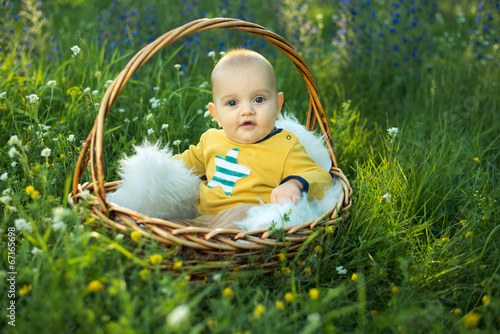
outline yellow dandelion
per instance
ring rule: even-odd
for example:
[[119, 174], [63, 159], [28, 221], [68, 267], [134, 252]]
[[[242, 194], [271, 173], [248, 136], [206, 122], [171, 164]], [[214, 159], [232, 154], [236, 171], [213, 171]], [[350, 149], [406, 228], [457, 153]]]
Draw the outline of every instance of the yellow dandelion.
[[295, 298], [294, 297], [292, 293], [291, 292], [287, 292], [284, 297], [284, 299], [288, 302], [293, 302]]
[[142, 280], [146, 280], [148, 277], [150, 272], [147, 268], [143, 268], [139, 274], [139, 275]]
[[281, 268], [281, 270], [282, 274], [286, 276], [290, 274], [291, 273], [291, 269], [288, 267], [285, 267]]
[[93, 280], [88, 284], [87, 289], [89, 293], [96, 293], [104, 289], [104, 285], [101, 281], [97, 280]]
[[462, 226], [465, 226], [467, 222], [466, 220], [461, 220], [460, 223]]
[[261, 304], [258, 304], [254, 310], [253, 314], [254, 318], [258, 318], [257, 319], [261, 317], [262, 313], [264, 313], [265, 309], [265, 307]]
[[278, 256], [279, 261], [281, 262], [285, 261], [286, 257], [287, 256], [283, 253], [279, 253]]
[[25, 190], [27, 195], [30, 196], [35, 190], [33, 186], [32, 185], [28, 185], [30, 186], [27, 186]]
[[163, 260], [163, 259], [162, 255], [158, 254], [154, 254], [150, 256], [149, 261], [151, 265], [154, 265], [162, 262]]
[[473, 160], [477, 163], [480, 163], [481, 162], [479, 158], [477, 157], [476, 156]]
[[481, 264], [479, 268], [482, 270], [486, 268], [486, 265], [485, 264]]
[[447, 237], [443, 237], [441, 240], [441, 242], [446, 243], [444, 242], [449, 242], [449, 238]]
[[25, 295], [29, 293], [32, 289], [33, 288], [31, 284], [26, 284], [20, 289], [19, 290], [19, 294], [21, 295]]
[[94, 217], [90, 217], [86, 219], [86, 223], [89, 224], [90, 224], [94, 223], [96, 219]]
[[456, 308], [453, 310], [453, 314], [457, 315], [458, 314], [462, 313], [462, 310], [460, 308]]
[[139, 242], [140, 238], [141, 240], [142, 234], [138, 231], [132, 231], [130, 235], [132, 240], [136, 242]]
[[234, 294], [231, 288], [230, 287], [226, 287], [223, 291], [223, 295], [228, 298], [234, 297], [233, 296]]
[[279, 300], [277, 300], [276, 303], [276, 307], [280, 310], [284, 310], [285, 308], [285, 306], [283, 302]]
[[399, 288], [395, 285], [392, 283], [390, 286], [390, 291], [394, 294], [400, 293], [399, 292]]
[[322, 247], [318, 245], [319, 246], [314, 247], [314, 252], [318, 253], [316, 254], [321, 254], [323, 253], [323, 249]]
[[319, 299], [320, 293], [319, 289], [313, 288], [309, 290], [309, 295], [312, 300], [316, 300]]
[[482, 316], [481, 315], [481, 314], [475, 311], [473, 311], [469, 313], [463, 318], [463, 325], [468, 328], [475, 328], [477, 327]]
[[305, 275], [309, 276], [313, 275], [312, 274], [311, 268], [308, 267], [304, 269], [304, 271]]
[[41, 196], [39, 191], [35, 190], [31, 193], [32, 200], [33, 199], [35, 200], [40, 198]]
[[489, 296], [485, 295], [482, 297], [482, 301], [484, 305], [486, 305], [490, 304], [491, 300], [490, 300]]
[[384, 270], [380, 270], [379, 273], [380, 276], [384, 278], [388, 276], [388, 273]]
[[183, 263], [182, 261], [179, 261], [175, 262], [172, 268], [175, 270], [178, 270], [182, 268]]
[[334, 232], [334, 228], [332, 226], [328, 226], [326, 229], [327, 232], [329, 233], [333, 233]]
[[473, 236], [473, 232], [472, 231], [468, 231], [465, 235], [466, 239], [468, 237], [472, 237]]
[[355, 282], [358, 280], [358, 275], [355, 273], [353, 273], [351, 277], [351, 280]]
[[419, 278], [415, 276], [411, 276], [410, 278], [410, 282], [416, 283], [419, 282]]

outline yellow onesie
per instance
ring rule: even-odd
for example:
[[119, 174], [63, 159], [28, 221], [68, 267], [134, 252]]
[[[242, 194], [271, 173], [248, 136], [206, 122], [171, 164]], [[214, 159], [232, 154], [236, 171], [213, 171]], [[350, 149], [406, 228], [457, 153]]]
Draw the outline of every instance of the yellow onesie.
[[307, 154], [304, 147], [293, 133], [286, 130], [277, 129], [262, 141], [252, 144], [245, 144], [237, 143], [227, 138], [222, 130], [210, 129], [201, 136], [200, 141], [197, 145], [191, 145], [188, 150], [175, 156], [183, 160], [187, 168], [192, 169], [200, 175], [205, 175], [207, 179], [200, 184], [200, 198], [197, 204], [197, 209], [200, 215], [215, 215], [221, 211], [242, 204], [260, 205], [261, 201], [267, 204], [271, 202], [271, 193], [274, 188], [291, 178], [295, 178], [302, 182], [303, 186], [302, 193], [307, 192], [308, 199], [323, 198], [325, 188], [331, 187], [332, 183], [331, 175], [315, 163], [313, 159]]

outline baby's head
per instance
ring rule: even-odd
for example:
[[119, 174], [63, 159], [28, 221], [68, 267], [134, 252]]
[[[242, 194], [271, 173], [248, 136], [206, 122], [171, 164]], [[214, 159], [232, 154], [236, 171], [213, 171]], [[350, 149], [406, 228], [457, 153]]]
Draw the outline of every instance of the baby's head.
[[262, 56], [256, 52], [244, 49], [238, 49], [227, 53], [217, 64], [214, 69], [211, 77], [213, 100], [208, 106], [211, 114], [219, 123], [228, 138], [238, 143], [250, 144], [258, 142], [271, 133], [283, 105], [284, 96], [282, 92], [278, 92], [276, 79], [272, 65]]

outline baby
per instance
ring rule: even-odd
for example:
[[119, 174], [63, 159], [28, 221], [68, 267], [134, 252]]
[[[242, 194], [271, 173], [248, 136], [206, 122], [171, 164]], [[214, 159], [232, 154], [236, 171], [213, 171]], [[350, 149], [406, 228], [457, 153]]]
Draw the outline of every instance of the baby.
[[245, 49], [238, 49], [227, 53], [215, 66], [211, 78], [213, 101], [208, 104], [210, 113], [223, 130], [211, 129], [202, 134], [199, 144], [190, 146], [188, 150], [174, 157], [183, 161], [187, 168], [207, 178], [200, 185], [200, 198], [197, 204], [197, 209], [200, 216], [193, 220], [173, 220], [182, 224], [212, 228], [236, 228], [233, 222], [240, 221], [246, 218], [248, 209], [262, 203], [281, 203], [285, 201], [297, 202], [302, 193], [307, 193], [308, 199], [323, 198], [324, 190], [332, 186], [332, 176], [316, 164], [306, 151], [295, 135], [288, 131], [276, 128], [275, 123], [280, 113], [284, 100], [284, 93], [278, 92], [276, 79], [272, 65], [261, 54]]

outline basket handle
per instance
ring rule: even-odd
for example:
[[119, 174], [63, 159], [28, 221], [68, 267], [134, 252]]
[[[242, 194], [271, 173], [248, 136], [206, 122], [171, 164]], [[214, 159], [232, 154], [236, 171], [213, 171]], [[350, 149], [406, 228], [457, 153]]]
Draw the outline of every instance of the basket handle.
[[302, 76], [307, 86], [310, 95], [309, 112], [306, 127], [313, 131], [317, 123], [325, 137], [333, 166], [332, 170], [337, 169], [337, 163], [334, 155], [331, 135], [327, 119], [319, 99], [317, 89], [309, 68], [305, 61], [298, 55], [293, 46], [280, 36], [259, 25], [241, 20], [229, 18], [215, 18], [211, 19], [199, 19], [188, 23], [164, 34], [139, 51], [129, 62], [108, 88], [101, 101], [98, 114], [94, 125], [85, 142], [78, 159], [73, 178], [73, 197], [78, 191], [78, 186], [89, 160], [92, 181], [101, 210], [107, 212], [104, 183], [103, 154], [103, 144], [104, 122], [109, 111], [129, 79], [155, 54], [164, 47], [187, 35], [211, 29], [232, 29], [245, 31], [264, 38], [283, 52], [292, 60]]

